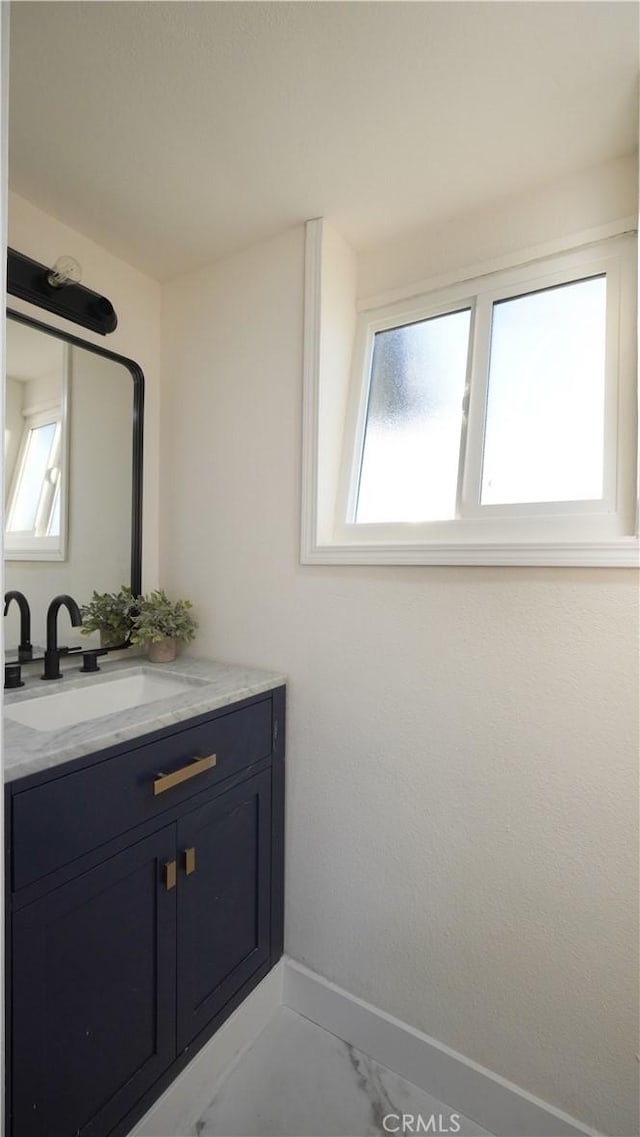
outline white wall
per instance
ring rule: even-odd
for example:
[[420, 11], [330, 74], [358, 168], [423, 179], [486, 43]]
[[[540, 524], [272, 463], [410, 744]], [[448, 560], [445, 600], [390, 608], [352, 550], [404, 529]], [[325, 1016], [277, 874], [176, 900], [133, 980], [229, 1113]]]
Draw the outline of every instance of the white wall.
[[[102, 336], [13, 297], [8, 296], [8, 306], [87, 341], [132, 359], [142, 367], [145, 378], [143, 520], [143, 588], [152, 588], [158, 581], [159, 440], [159, 371], [161, 287], [158, 283], [111, 254], [88, 238], [38, 209], [14, 193], [9, 195], [9, 246], [49, 266], [62, 254], [73, 255], [83, 267], [83, 284], [110, 299], [118, 316], [118, 326], [112, 334]], [[42, 642], [43, 629], [32, 628], [33, 643]], [[115, 581], [112, 587], [117, 588], [122, 581]]]
[[[303, 567], [298, 562], [302, 330], [303, 232], [300, 227], [208, 270], [181, 278], [164, 290], [161, 565], [163, 586], [195, 600], [201, 625], [193, 653], [275, 667], [289, 673], [286, 949], [293, 957], [575, 1116], [613, 1135], [636, 1133], [637, 828], [638, 594], [633, 570]], [[568, 211], [566, 221], [577, 230], [635, 208], [632, 167], [598, 208]], [[492, 218], [490, 251], [484, 226], [470, 243], [465, 264], [482, 250], [496, 256], [513, 245], [502, 205]], [[393, 274], [388, 251], [362, 259], [370, 287], [389, 287]], [[521, 216], [518, 233], [522, 246], [541, 239], [542, 218], [532, 209]], [[546, 193], [547, 238], [563, 232]], [[414, 262], [425, 277], [433, 265]]]
[[410, 232], [401, 239], [366, 251], [359, 257], [358, 296], [364, 298], [460, 268], [466, 268], [537, 245], [628, 217], [637, 218], [637, 157], [631, 156], [591, 169], [580, 176], [574, 175], [554, 184], [536, 187], [525, 195], [503, 201], [462, 217], [443, 217], [441, 223]]

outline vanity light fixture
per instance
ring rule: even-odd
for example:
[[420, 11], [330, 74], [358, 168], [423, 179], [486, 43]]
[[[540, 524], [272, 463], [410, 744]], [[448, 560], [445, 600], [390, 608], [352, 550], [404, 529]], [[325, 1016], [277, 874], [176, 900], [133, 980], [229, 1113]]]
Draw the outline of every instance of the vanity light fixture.
[[117, 315], [109, 300], [80, 284], [81, 267], [74, 257], [60, 256], [51, 269], [8, 247], [7, 252], [7, 292], [102, 335], [113, 332], [117, 325]]

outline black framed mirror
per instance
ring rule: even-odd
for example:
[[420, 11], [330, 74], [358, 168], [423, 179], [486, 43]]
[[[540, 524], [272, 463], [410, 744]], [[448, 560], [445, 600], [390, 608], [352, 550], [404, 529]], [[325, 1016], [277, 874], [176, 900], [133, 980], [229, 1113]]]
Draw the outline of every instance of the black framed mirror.
[[[31, 635], [36, 659], [45, 638], [46, 608], [55, 595], [69, 592], [81, 606], [90, 600], [92, 592], [114, 592], [127, 583], [135, 594], [141, 593], [144, 378], [141, 368], [133, 361], [8, 308], [5, 425], [5, 591], [17, 590], [25, 594], [31, 608]], [[5, 620], [6, 660], [16, 659], [20, 628], [18, 606], [12, 604]], [[70, 648], [94, 646], [90, 637], [80, 637], [78, 629], [69, 629], [64, 638]]]

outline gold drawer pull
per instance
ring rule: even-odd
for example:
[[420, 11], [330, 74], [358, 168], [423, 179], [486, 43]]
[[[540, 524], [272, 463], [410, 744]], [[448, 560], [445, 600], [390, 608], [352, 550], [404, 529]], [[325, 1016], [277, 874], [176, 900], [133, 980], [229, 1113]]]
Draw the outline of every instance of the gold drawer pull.
[[202, 773], [216, 765], [217, 758], [214, 754], [209, 756], [192, 760], [190, 764], [169, 774], [159, 772], [153, 784], [153, 792], [156, 796]]
[[167, 891], [171, 890], [176, 887], [177, 875], [177, 865], [175, 860], [164, 863], [164, 878], [165, 886]]
[[195, 872], [196, 863], [195, 848], [191, 847], [184, 850], [184, 869], [186, 875], [190, 875]]

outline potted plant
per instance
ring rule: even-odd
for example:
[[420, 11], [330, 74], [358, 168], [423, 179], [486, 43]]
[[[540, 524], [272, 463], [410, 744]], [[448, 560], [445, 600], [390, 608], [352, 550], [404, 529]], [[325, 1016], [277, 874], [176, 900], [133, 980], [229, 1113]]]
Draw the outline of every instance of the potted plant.
[[194, 639], [197, 624], [191, 613], [192, 603], [187, 600], [170, 601], [164, 590], [156, 590], [136, 600], [137, 613], [134, 619], [130, 643], [147, 645], [149, 659], [153, 662], [168, 662], [175, 659], [178, 642], [186, 643]]
[[81, 608], [83, 625], [81, 631], [84, 636], [96, 632], [100, 633], [101, 647], [114, 647], [128, 644], [133, 626], [134, 617], [137, 610], [138, 598], [134, 597], [129, 587], [123, 585], [117, 593], [99, 593], [94, 590], [90, 603]]

